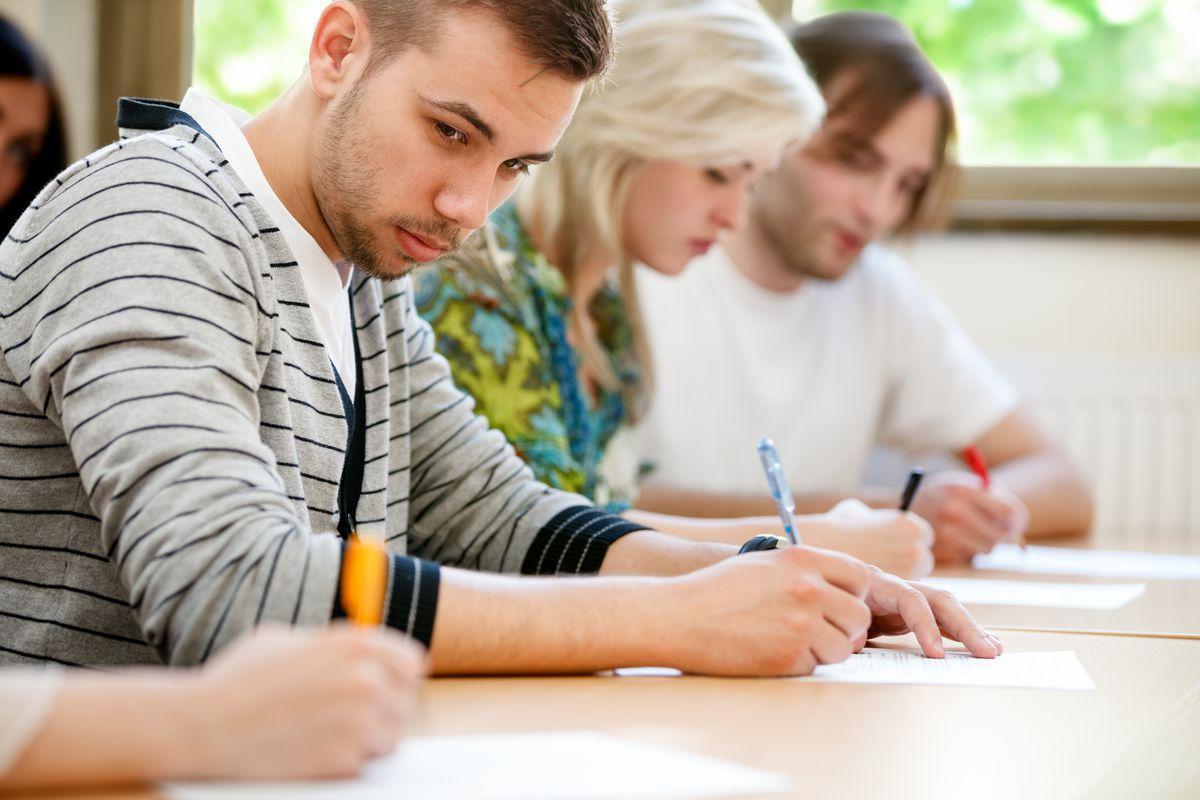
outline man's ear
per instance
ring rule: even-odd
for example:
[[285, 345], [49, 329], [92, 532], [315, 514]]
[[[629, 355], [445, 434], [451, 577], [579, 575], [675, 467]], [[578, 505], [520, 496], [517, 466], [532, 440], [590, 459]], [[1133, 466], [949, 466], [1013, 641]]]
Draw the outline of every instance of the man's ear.
[[309, 81], [316, 95], [325, 100], [331, 100], [355, 82], [365, 67], [369, 50], [368, 28], [364, 14], [355, 4], [346, 0], [337, 0], [325, 8], [318, 21], [310, 44], [309, 59]]

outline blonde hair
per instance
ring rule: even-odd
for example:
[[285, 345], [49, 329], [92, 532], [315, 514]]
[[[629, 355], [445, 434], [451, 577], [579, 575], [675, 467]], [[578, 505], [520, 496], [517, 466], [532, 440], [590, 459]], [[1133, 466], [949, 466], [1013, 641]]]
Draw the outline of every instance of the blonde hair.
[[752, 0], [616, 0], [613, 5], [617, 15], [617, 59], [606, 79], [586, 93], [551, 162], [537, 168], [517, 199], [522, 218], [544, 232], [547, 248], [570, 284], [584, 257], [599, 250], [613, 257], [618, 268], [618, 287], [630, 321], [641, 380], [637, 386], [622, 385], [590, 327], [579, 323], [587, 308], [574, 307], [571, 325], [585, 365], [604, 388], [623, 391], [630, 420], [637, 421], [653, 388], [653, 371], [633, 277], [633, 261], [622, 239], [625, 200], [640, 165], [653, 161], [678, 161], [702, 167], [729, 166], [766, 155], [776, 156], [788, 142], [811, 135], [825, 111], [822, 97], [784, 34]]

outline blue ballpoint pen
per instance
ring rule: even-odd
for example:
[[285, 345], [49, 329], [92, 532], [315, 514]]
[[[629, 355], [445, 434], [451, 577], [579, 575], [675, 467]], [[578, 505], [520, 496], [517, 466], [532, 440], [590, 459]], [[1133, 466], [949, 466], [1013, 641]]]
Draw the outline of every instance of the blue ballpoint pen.
[[791, 545], [799, 545], [801, 541], [800, 536], [795, 527], [793, 515], [795, 508], [795, 503], [772, 440], [768, 438], [761, 438], [757, 445], [757, 449], [768, 483], [770, 492], [775, 502], [787, 537]]

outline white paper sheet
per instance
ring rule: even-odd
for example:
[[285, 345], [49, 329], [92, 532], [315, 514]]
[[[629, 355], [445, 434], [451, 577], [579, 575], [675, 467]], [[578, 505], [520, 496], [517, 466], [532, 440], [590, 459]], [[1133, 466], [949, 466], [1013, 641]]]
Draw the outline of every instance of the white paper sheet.
[[340, 800], [539, 800], [607, 800], [616, 797], [638, 800], [645, 798], [707, 798], [787, 793], [793, 786], [789, 777], [678, 750], [587, 731], [548, 733], [463, 736], [415, 737], [402, 744], [395, 754], [371, 763], [358, 780], [329, 782], [254, 783], [178, 783], [163, 787], [173, 800], [311, 800], [330, 797]]
[[978, 659], [961, 652], [948, 652], [945, 659], [926, 658], [918, 650], [891, 650], [869, 648], [839, 664], [818, 666], [813, 675], [795, 680], [879, 684], [914, 684], [1082, 690], [1095, 690], [1095, 685], [1073, 651], [1026, 652], [1006, 653], [995, 659]]
[[924, 584], [952, 592], [962, 603], [971, 604], [1080, 609], [1110, 610], [1121, 608], [1144, 593], [1146, 584], [1088, 584], [961, 578], [942, 578], [932, 577], [921, 580]]
[[972, 564], [978, 569], [1011, 571], [1032, 573], [1124, 578], [1156, 579], [1200, 580], [1200, 556], [1150, 553], [1129, 551], [1092, 550], [1031, 546], [1023, 550], [1015, 544], [1000, 544], [989, 554], [976, 556]]

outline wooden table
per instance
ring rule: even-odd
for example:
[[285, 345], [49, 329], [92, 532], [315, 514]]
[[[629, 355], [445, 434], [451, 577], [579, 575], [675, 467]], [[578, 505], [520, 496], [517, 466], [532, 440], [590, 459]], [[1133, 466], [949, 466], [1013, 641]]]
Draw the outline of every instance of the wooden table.
[[1178, 713], [1177, 704], [1200, 683], [1200, 642], [1173, 639], [1007, 632], [1000, 635], [1009, 651], [1074, 649], [1099, 688], [1093, 692], [835, 684], [773, 679], [745, 680], [701, 678], [599, 677], [496, 679], [437, 679], [428, 685], [426, 711], [419, 733], [442, 734], [589, 729], [676, 747], [792, 775], [797, 788], [791, 796], [852, 798], [899, 797], [1080, 797], [1097, 777], [1099, 767], [1126, 753]]
[[[554, 731], [588, 729], [723, 758], [790, 775], [795, 782], [794, 797], [872, 798], [885, 797], [962, 798], [1148, 796], [1169, 792], [1200, 797], [1200, 623], [1200, 581], [1147, 581], [1147, 594], [1122, 609], [1105, 612], [977, 605], [972, 612], [998, 632], [1009, 651], [1074, 649], [1099, 688], [1093, 692], [835, 684], [787, 680], [593, 676], [537, 678], [432, 679], [424, 689], [425, 703], [413, 735]], [[1124, 539], [1117, 543], [1101, 539], [1073, 546], [1200, 553], [1200, 546]], [[938, 575], [1086, 582], [1090, 579], [949, 569]], [[55, 795], [96, 800], [149, 800], [154, 792]], [[1048, 631], [1055, 628], [1128, 634], [1116, 636]]]
[[[943, 687], [848, 685], [780, 679], [721, 679], [694, 677], [622, 677], [610, 675], [544, 678], [433, 679], [424, 688], [425, 704], [413, 734], [425, 735], [589, 729], [728, 759], [793, 776], [796, 788], [788, 797], [875, 798], [879, 796], [936, 798], [1085, 797], [1105, 771], [1168, 729], [1179, 716], [1181, 700], [1200, 687], [1200, 642], [1176, 639], [1008, 632], [1001, 635], [1009, 651], [1074, 649], [1099, 688], [1089, 692]], [[157, 795], [146, 793], [68, 795], [96, 800], [144, 800]], [[1154, 796], [1157, 772], [1142, 777], [1143, 796]], [[912, 647], [913, 641], [901, 638], [888, 643]]]
[[[1145, 593], [1118, 610], [1093, 610], [1005, 606], [969, 605], [971, 612], [985, 625], [999, 629], [1128, 634], [1200, 639], [1200, 580], [1146, 580], [1130, 578], [1091, 578], [972, 569], [968, 567], [938, 568], [934, 575], [941, 577], [1023, 580], [1072, 583], [1146, 583]], [[1167, 543], [1124, 538], [1118, 543], [1101, 539], [1084, 542], [1037, 542], [1051, 546], [1070, 546], [1085, 549], [1111, 549], [1188, 554], [1200, 553], [1200, 544], [1183, 541]]]

